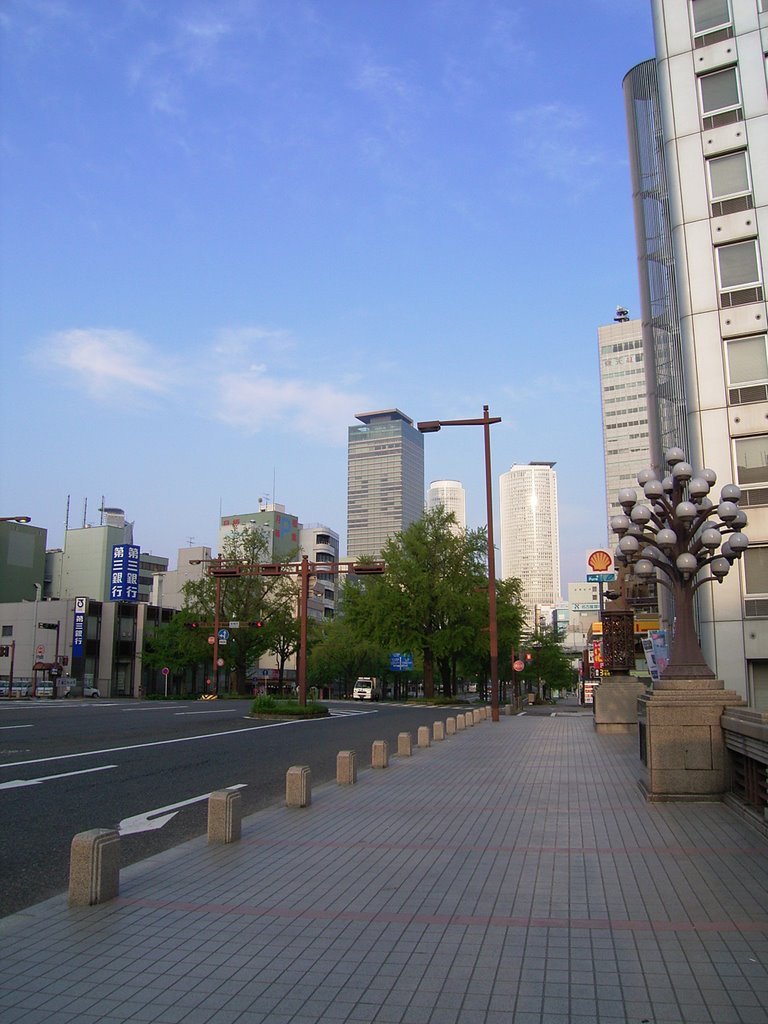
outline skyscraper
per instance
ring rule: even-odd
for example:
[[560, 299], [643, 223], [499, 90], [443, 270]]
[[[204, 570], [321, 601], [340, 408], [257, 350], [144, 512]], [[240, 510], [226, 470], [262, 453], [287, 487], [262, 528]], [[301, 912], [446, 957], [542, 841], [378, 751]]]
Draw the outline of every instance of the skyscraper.
[[437, 480], [431, 482], [427, 493], [426, 506], [428, 510], [441, 506], [455, 515], [456, 521], [455, 531], [462, 534], [466, 529], [466, 498], [465, 491], [459, 480]]
[[528, 625], [536, 625], [535, 610], [538, 605], [552, 606], [560, 602], [560, 576], [557, 484], [552, 462], [532, 462], [527, 465], [514, 465], [500, 477], [501, 579], [518, 578], [522, 584], [522, 601], [526, 608]]
[[414, 426], [412, 420], [397, 409], [355, 414], [361, 425], [348, 427], [348, 530], [347, 553], [353, 559], [365, 556], [378, 557], [385, 541], [421, 517], [424, 505], [424, 453], [423, 436]]
[[[750, 547], [722, 585], [702, 587], [698, 604], [700, 637], [704, 654], [717, 675], [759, 707], [768, 707], [768, 354], [764, 271], [768, 264], [768, 93], [764, 58], [768, 43], [768, 0], [653, 0], [656, 61], [634, 67], [626, 79], [636, 213], [664, 196], [642, 187], [647, 167], [654, 165], [668, 192], [667, 202], [655, 202], [653, 215], [636, 216], [642, 279], [655, 281], [657, 295], [673, 293], [678, 307], [680, 362], [665, 378], [656, 366], [655, 384], [659, 405], [666, 399], [665, 389], [681, 389], [684, 398], [687, 438], [678, 441], [694, 466], [714, 469], [720, 484], [733, 481], [742, 488], [742, 504], [749, 516]], [[641, 287], [644, 328], [652, 332], [659, 320], [648, 289]]]
[[630, 320], [625, 310], [618, 308], [616, 322], [598, 328], [598, 343], [599, 351], [607, 516], [606, 526], [609, 546], [611, 550], [617, 541], [610, 528], [610, 518], [621, 511], [616, 495], [621, 488], [637, 486], [636, 474], [651, 463], [649, 443], [648, 410], [643, 349], [642, 325], [640, 320]]

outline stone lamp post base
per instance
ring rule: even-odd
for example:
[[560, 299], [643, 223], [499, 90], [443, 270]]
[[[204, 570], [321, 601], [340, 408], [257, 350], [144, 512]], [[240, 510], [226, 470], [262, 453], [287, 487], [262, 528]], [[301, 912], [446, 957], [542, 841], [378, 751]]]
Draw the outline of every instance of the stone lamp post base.
[[728, 708], [743, 705], [745, 701], [734, 691], [726, 691], [722, 680], [706, 678], [660, 680], [651, 692], [647, 692], [638, 698], [638, 727], [643, 774], [640, 780], [640, 787], [649, 801], [710, 801], [722, 799], [727, 787], [727, 760], [721, 718]]

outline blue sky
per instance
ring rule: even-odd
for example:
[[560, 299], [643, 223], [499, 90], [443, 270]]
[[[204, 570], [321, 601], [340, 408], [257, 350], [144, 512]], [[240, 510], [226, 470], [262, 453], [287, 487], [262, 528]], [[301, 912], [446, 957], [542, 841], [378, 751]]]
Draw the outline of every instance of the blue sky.
[[[585, 549], [606, 542], [596, 331], [622, 303], [638, 316], [636, 261], [621, 82], [629, 68], [654, 54], [648, 0], [322, 0], [3, 0], [0, 139], [2, 356], [2, 514], [26, 514], [49, 531], [49, 546], [62, 544], [67, 497], [71, 496], [70, 526], [98, 522], [101, 499], [125, 509], [141, 548], [171, 557], [190, 541], [216, 546], [218, 513], [247, 511], [268, 495], [307, 523], [326, 523], [346, 541], [346, 438], [356, 412], [396, 407], [415, 419], [480, 417], [484, 403], [504, 421], [493, 429], [493, 483], [513, 462], [557, 462], [563, 583], [583, 578]], [[485, 523], [482, 430], [458, 427], [425, 437], [426, 479], [457, 478], [466, 486], [470, 526]]]

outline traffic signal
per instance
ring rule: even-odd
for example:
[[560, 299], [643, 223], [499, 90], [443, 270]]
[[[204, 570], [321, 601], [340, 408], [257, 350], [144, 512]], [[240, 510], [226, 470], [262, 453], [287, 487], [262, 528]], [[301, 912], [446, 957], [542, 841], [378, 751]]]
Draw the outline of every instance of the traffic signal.
[[186, 624], [187, 628], [190, 630], [197, 630], [198, 628], [198, 623], [195, 621]]
[[530, 652], [526, 652], [525, 655], [525, 661], [529, 663], [532, 659], [532, 655]]
[[10, 654], [10, 645], [2, 645], [0, 648], [0, 657], [8, 657]]

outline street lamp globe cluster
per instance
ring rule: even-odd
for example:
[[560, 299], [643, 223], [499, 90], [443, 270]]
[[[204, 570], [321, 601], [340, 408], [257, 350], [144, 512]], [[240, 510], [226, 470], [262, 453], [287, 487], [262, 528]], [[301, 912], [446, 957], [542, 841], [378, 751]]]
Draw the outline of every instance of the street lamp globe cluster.
[[620, 538], [614, 554], [616, 567], [628, 566], [639, 579], [654, 580], [671, 592], [674, 601], [675, 623], [669, 663], [662, 673], [662, 679], [715, 678], [703, 656], [696, 635], [694, 615], [694, 594], [703, 585], [712, 581], [722, 582], [733, 564], [748, 547], [749, 540], [742, 530], [747, 524], [747, 516], [739, 506], [742, 491], [731, 482], [721, 488], [718, 505], [708, 496], [716, 481], [716, 473], [709, 469], [694, 471], [681, 448], [670, 448], [664, 455], [670, 473], [660, 480], [651, 468], [641, 470], [636, 479], [643, 490], [644, 500], [631, 488], [623, 488], [617, 494], [622, 513], [611, 518], [611, 528]]

